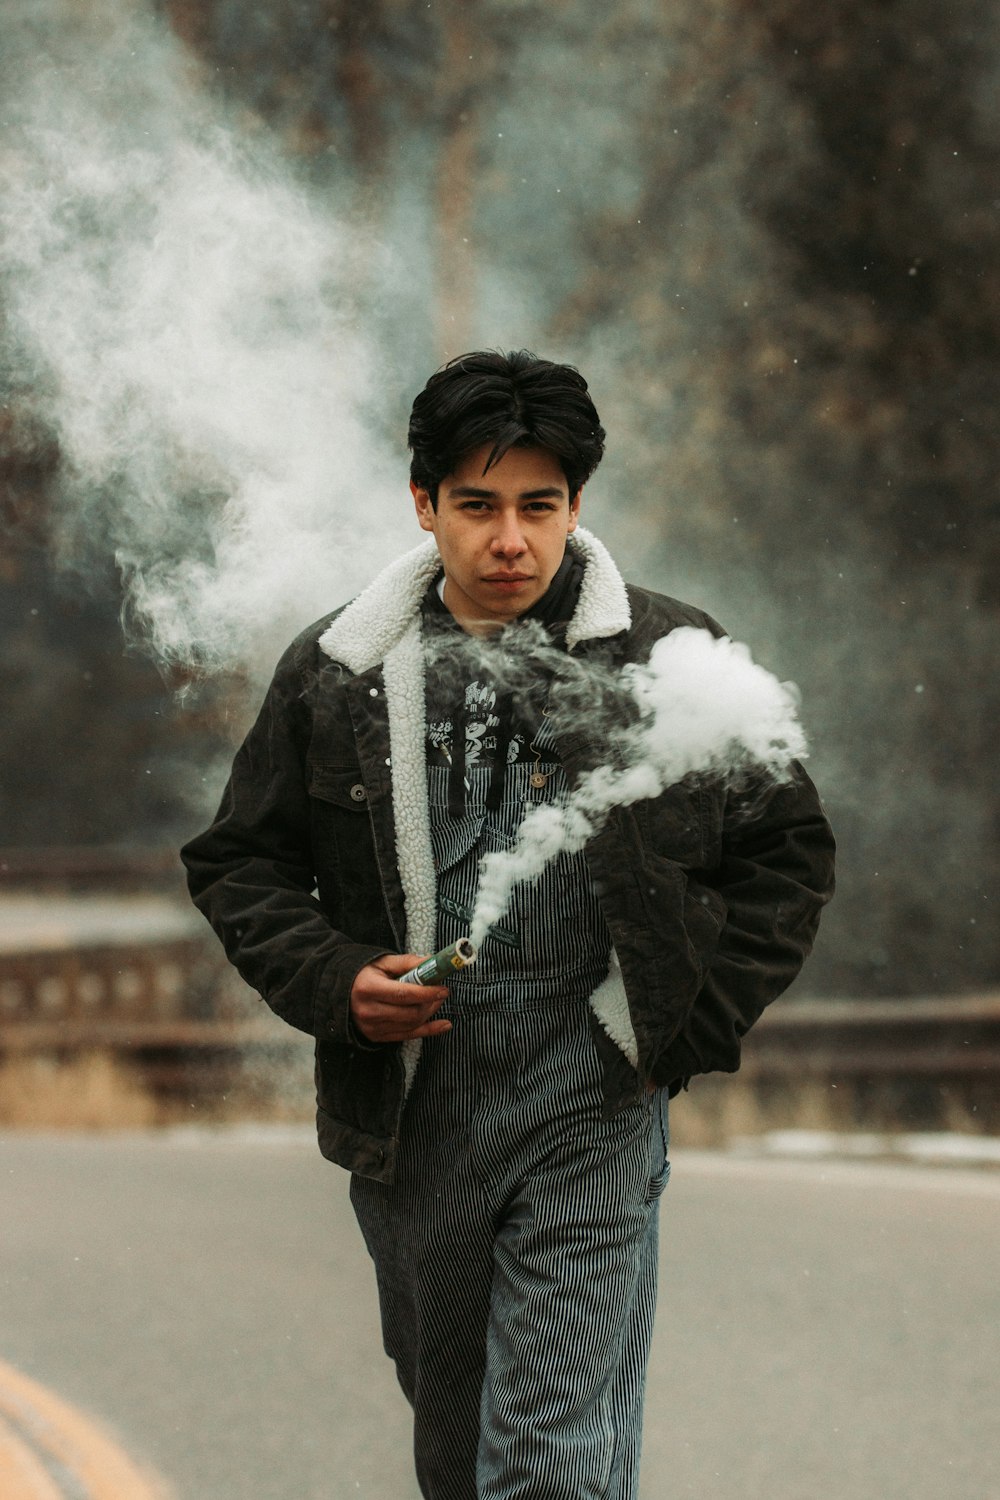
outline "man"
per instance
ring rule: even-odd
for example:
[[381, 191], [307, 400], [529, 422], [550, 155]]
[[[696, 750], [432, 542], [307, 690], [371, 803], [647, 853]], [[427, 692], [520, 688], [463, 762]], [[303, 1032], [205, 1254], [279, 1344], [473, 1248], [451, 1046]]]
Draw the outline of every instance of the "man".
[[398, 982], [420, 957], [468, 932], [482, 856], [513, 845], [527, 805], [562, 798], [585, 771], [615, 756], [614, 732], [566, 712], [552, 686], [554, 652], [585, 678], [645, 660], [654, 642], [681, 624], [720, 630], [697, 610], [624, 583], [604, 546], [578, 526], [582, 487], [603, 456], [604, 431], [579, 372], [523, 353], [471, 353], [436, 372], [414, 403], [409, 433], [416, 518], [433, 539], [397, 561], [347, 606], [304, 632], [283, 657], [259, 718], [238, 755], [215, 824], [184, 850], [192, 893], [241, 972], [280, 1016], [316, 1038], [319, 1142], [324, 1155], [353, 1171], [351, 1197], [377, 1272], [384, 1339], [414, 1413], [417, 1478], [430, 1500], [580, 1500], [636, 1497], [645, 1371], [655, 1302], [657, 1201], [666, 1178], [666, 1099], [697, 1073], [738, 1067], [741, 1035], [799, 970], [832, 887], [833, 840], [814, 790], [799, 767], [787, 783], [743, 797], [706, 778], [613, 813], [580, 853], [559, 855], [536, 880], [514, 888], [509, 912], [486, 934], [476, 964], [433, 989]]

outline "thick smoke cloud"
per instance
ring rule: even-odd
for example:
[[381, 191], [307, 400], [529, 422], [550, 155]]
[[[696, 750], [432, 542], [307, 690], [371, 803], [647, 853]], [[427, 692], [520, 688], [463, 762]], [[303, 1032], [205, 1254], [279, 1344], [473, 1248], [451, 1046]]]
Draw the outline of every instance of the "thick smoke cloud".
[[35, 1], [3, 9], [7, 128], [0, 161], [0, 271], [6, 320], [6, 378], [24, 413], [59, 441], [61, 497], [53, 539], [64, 563], [82, 570], [113, 555], [124, 583], [127, 613], [163, 661], [262, 673], [293, 632], [355, 590], [395, 550], [389, 514], [399, 517], [404, 454], [382, 459], [372, 349], [353, 310], [352, 286], [362, 262], [389, 276], [386, 254], [312, 198], [260, 140], [248, 145], [208, 96], [180, 45], [142, 9], [112, 3], [82, 7]]
[[[631, 725], [617, 737], [622, 765], [604, 764], [586, 775], [563, 803], [537, 805], [528, 811], [513, 849], [488, 854], [483, 863], [471, 935], [477, 947], [491, 926], [504, 916], [514, 884], [536, 878], [559, 853], [578, 851], [601, 825], [611, 809], [656, 796], [691, 774], [710, 774], [726, 782], [748, 774], [774, 781], [784, 778], [792, 761], [806, 753], [805, 736], [797, 720], [797, 692], [752, 661], [748, 647], [695, 628], [680, 628], [655, 643], [647, 664], [627, 668], [612, 681], [601, 682], [599, 719]], [[558, 715], [563, 705], [557, 690], [553, 709]]]

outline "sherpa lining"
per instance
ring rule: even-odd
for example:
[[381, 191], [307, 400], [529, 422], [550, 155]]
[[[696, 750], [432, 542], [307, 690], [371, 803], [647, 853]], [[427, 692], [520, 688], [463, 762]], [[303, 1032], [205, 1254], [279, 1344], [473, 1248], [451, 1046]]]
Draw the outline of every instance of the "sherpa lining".
[[[436, 943], [436, 883], [425, 772], [425, 674], [419, 613], [384, 658], [383, 671], [389, 726], [397, 858], [405, 902], [407, 925], [406, 940], [409, 951], [421, 955], [433, 953]], [[421, 1040], [405, 1042], [401, 1049], [407, 1094], [420, 1057]]]
[[633, 1027], [618, 955], [612, 946], [608, 974], [590, 997], [589, 1003], [595, 1015], [610, 1038], [620, 1049], [634, 1067], [638, 1067], [638, 1046]]
[[[323, 653], [358, 674], [382, 662], [389, 724], [396, 848], [407, 921], [406, 941], [409, 951], [421, 954], [433, 952], [436, 935], [436, 884], [426, 792], [424, 683], [425, 677], [420, 624], [420, 605], [429, 584], [442, 565], [435, 541], [432, 537], [388, 566], [341, 612], [318, 640]], [[586, 565], [578, 602], [566, 633], [569, 651], [584, 640], [608, 638], [629, 628], [631, 611], [623, 579], [605, 546], [583, 527], [570, 536], [570, 545]], [[635, 1067], [638, 1050], [617, 955], [612, 948], [608, 975], [589, 1000], [602, 1027]], [[421, 1046], [420, 1039], [401, 1046], [408, 1093], [418, 1063]]]

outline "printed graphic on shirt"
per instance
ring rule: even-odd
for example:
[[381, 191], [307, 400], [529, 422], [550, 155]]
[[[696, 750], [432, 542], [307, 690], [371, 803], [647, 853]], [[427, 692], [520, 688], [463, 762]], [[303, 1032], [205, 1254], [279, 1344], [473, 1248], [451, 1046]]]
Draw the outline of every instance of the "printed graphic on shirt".
[[[467, 767], [478, 765], [491, 766], [497, 748], [497, 731], [500, 721], [495, 711], [497, 696], [496, 688], [476, 679], [466, 685], [464, 696], [465, 735], [465, 762]], [[442, 718], [428, 722], [427, 733], [429, 745], [449, 758], [454, 732], [452, 718]], [[521, 759], [525, 748], [524, 736], [515, 730], [507, 747], [507, 763], [512, 764]]]

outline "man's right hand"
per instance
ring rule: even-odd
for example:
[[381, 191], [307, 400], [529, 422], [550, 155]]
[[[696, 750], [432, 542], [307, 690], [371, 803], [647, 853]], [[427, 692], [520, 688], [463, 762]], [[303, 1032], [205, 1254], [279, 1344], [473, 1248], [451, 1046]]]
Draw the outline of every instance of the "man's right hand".
[[446, 987], [399, 983], [397, 978], [423, 961], [420, 955], [385, 955], [362, 968], [355, 978], [350, 997], [350, 1012], [353, 1025], [362, 1036], [374, 1043], [400, 1042], [440, 1034], [451, 1029], [451, 1021], [431, 1019], [449, 994]]

